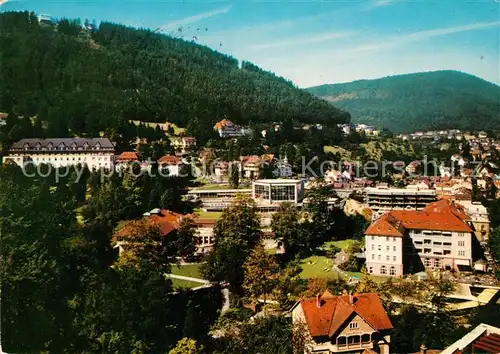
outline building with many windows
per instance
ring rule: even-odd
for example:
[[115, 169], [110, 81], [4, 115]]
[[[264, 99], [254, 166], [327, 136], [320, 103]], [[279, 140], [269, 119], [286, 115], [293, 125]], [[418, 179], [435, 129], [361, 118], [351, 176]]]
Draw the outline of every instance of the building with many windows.
[[115, 148], [114, 144], [107, 138], [56, 138], [52, 139], [22, 139], [12, 144], [7, 156], [3, 156], [3, 162], [9, 160], [22, 167], [28, 164], [49, 164], [55, 167], [62, 167], [81, 164], [82, 165], [86, 164], [90, 170], [103, 168], [108, 169], [112, 169]]
[[388, 212], [371, 224], [365, 232], [366, 264], [368, 272], [377, 275], [400, 276], [406, 273], [414, 273], [426, 268], [443, 268], [459, 270], [461, 267], [472, 267], [472, 240], [473, 230], [469, 224], [471, 219], [465, 212], [463, 208], [452, 202], [444, 199], [429, 205], [422, 211], [408, 210], [396, 210]]
[[227, 119], [223, 119], [215, 124], [214, 130], [218, 132], [219, 136], [223, 138], [232, 138], [239, 137], [250, 134], [251, 132], [250, 130], [238, 125]]
[[302, 180], [284, 179], [262, 179], [252, 183], [252, 197], [257, 201], [264, 204], [274, 204], [284, 202], [290, 202], [296, 204], [301, 203], [304, 198], [304, 183]]
[[378, 187], [368, 187], [364, 190], [366, 197], [366, 202], [369, 208], [376, 212], [380, 211], [382, 212], [392, 210], [422, 210], [430, 203], [434, 202], [436, 199], [436, 191], [428, 188], [400, 188]]

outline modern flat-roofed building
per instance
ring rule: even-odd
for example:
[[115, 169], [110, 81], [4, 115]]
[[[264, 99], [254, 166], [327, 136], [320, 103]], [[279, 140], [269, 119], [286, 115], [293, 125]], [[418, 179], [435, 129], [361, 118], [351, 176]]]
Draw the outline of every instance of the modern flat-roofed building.
[[366, 202], [369, 208], [375, 211], [404, 210], [422, 210], [429, 204], [436, 200], [436, 191], [432, 189], [410, 188], [390, 188], [368, 187], [364, 190], [366, 197]]
[[284, 179], [263, 179], [252, 182], [252, 198], [262, 204], [274, 204], [284, 202], [290, 202], [296, 204], [301, 203], [304, 198], [304, 183], [302, 180]]
[[378, 275], [401, 276], [406, 273], [418, 272], [423, 268], [445, 268], [459, 270], [461, 266], [472, 267], [472, 240], [473, 230], [469, 224], [470, 218], [461, 206], [444, 199], [429, 205], [422, 211], [412, 210], [394, 210], [388, 212], [371, 224], [365, 232], [366, 266], [369, 273]]
[[188, 198], [195, 201], [201, 201], [203, 209], [209, 211], [219, 211], [227, 208], [234, 199], [235, 198], [240, 195], [245, 196], [251, 196], [252, 189], [208, 189], [196, 188], [188, 191]]
[[107, 138], [65, 138], [39, 139], [31, 138], [29, 139], [22, 139], [12, 144], [7, 156], [3, 156], [3, 162], [10, 160], [22, 167], [29, 163], [36, 165], [43, 164], [49, 164], [55, 167], [62, 167], [81, 164], [82, 165], [86, 164], [89, 169], [112, 169], [115, 147], [113, 143]]

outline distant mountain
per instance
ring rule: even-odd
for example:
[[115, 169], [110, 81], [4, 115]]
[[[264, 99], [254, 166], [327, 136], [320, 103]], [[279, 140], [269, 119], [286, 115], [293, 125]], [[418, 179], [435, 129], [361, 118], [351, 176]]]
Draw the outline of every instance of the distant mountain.
[[371, 80], [361, 80], [348, 83], [316, 86], [308, 89], [312, 93], [327, 100], [336, 106], [350, 112], [353, 122], [361, 122], [371, 124], [397, 132], [429, 129], [456, 128], [464, 130], [489, 129], [500, 129], [500, 87], [477, 77], [457, 71], [436, 71], [393, 76]]
[[[196, 136], [202, 142], [216, 136], [212, 128], [217, 121], [226, 118], [243, 125], [289, 121], [298, 124], [316, 124], [332, 125], [350, 120], [349, 115], [288, 81], [245, 61], [241, 62], [234, 58], [197, 44], [195, 39], [190, 41], [159, 34], [148, 30], [131, 28], [103, 21], [97, 28], [82, 24], [77, 20], [62, 19], [56, 23], [39, 21], [34, 13], [8, 12], [0, 14], [0, 112], [13, 113], [18, 116], [39, 117], [38, 126], [49, 127], [45, 133], [48, 137], [83, 136], [98, 136], [102, 132], [126, 134], [128, 120], [163, 123], [167, 121], [188, 128], [188, 134]], [[22, 126], [14, 127], [7, 126], [4, 130], [13, 139], [32, 135], [40, 136], [39, 132], [34, 133]]]

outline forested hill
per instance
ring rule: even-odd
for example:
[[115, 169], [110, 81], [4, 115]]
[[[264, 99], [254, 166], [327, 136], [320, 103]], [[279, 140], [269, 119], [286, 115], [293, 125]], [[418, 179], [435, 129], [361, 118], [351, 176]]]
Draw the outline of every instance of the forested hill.
[[225, 117], [241, 124], [254, 124], [278, 121], [333, 124], [349, 120], [349, 114], [339, 110], [308, 92], [295, 87], [292, 83], [263, 70], [248, 62], [239, 63], [236, 59], [192, 42], [170, 37], [145, 30], [140, 30], [110, 23], [101, 23], [97, 29], [82, 31], [82, 26], [74, 21], [62, 20], [57, 25], [39, 24], [35, 14], [14, 12], [0, 14], [0, 112], [10, 112], [31, 117], [38, 115], [49, 136], [83, 135], [95, 135], [106, 129], [118, 130], [129, 120], [161, 122], [170, 121], [200, 134], [210, 133], [215, 122]]
[[455, 71], [437, 71], [385, 77], [380, 79], [355, 81], [350, 83], [317, 86], [307, 89], [312, 93], [325, 99], [335, 105], [350, 112], [353, 122], [370, 123], [382, 128], [388, 128], [394, 131], [407, 131], [427, 129], [453, 128], [464, 129], [497, 129], [500, 125], [500, 87], [471, 75]]

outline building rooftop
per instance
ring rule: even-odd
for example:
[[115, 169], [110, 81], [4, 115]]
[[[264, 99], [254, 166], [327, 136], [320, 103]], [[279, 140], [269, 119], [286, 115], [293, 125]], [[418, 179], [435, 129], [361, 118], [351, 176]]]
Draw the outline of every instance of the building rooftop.
[[302, 182], [302, 180], [292, 179], [261, 179], [253, 182], [253, 183], [260, 184], [297, 184]]
[[469, 216], [463, 211], [463, 208], [445, 199], [441, 200], [428, 205], [424, 210], [420, 211], [408, 210], [394, 210], [385, 214], [369, 226], [365, 232], [366, 235], [374, 235], [398, 237], [403, 237], [406, 229], [464, 232], [472, 232], [471, 228], [467, 225], [466, 221], [470, 220]]
[[78, 148], [91, 149], [115, 149], [114, 144], [107, 138], [54, 138], [48, 139], [29, 138], [25, 139], [22, 139], [12, 144], [11, 150], [27, 150], [49, 149], [53, 148], [54, 151], [66, 150], [74, 148], [82, 150]]
[[500, 328], [484, 324], [480, 324], [466, 335], [442, 351], [442, 354], [454, 354], [461, 353], [470, 346], [474, 346], [473, 352], [490, 353], [500, 353]]
[[363, 293], [351, 295], [335, 296], [326, 291], [323, 295], [311, 298], [304, 299], [299, 302], [304, 312], [307, 325], [313, 337], [324, 336], [332, 337], [341, 329], [354, 314], [358, 315], [372, 327], [375, 331], [389, 330], [393, 328], [392, 324], [386, 312], [383, 307], [379, 297], [376, 293]]

